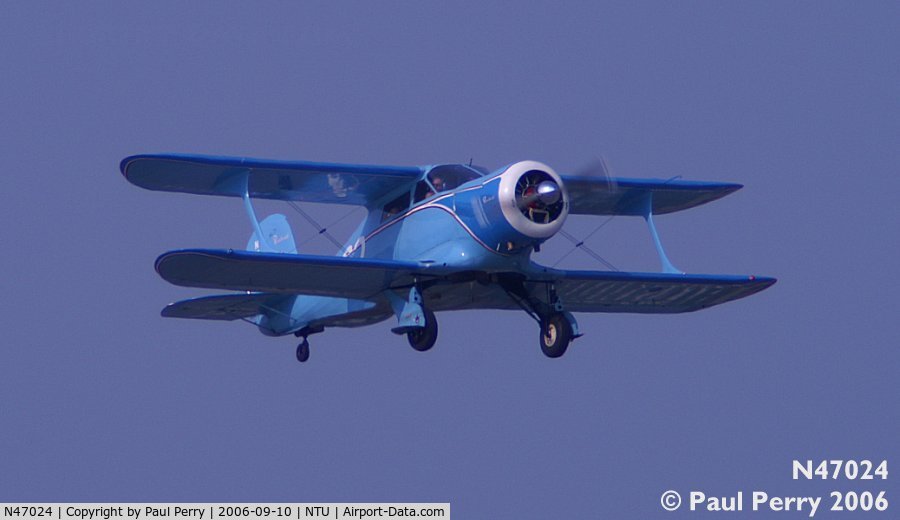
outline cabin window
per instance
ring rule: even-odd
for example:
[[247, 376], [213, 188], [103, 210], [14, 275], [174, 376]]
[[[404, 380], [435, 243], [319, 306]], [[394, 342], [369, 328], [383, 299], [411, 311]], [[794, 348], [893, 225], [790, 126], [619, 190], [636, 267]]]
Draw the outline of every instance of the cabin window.
[[414, 202], [417, 203], [425, 199], [434, 195], [434, 191], [433, 187], [424, 180], [421, 180], [416, 186], [414, 197]]
[[388, 220], [405, 211], [409, 206], [409, 193], [405, 193], [386, 204], [383, 211], [382, 222]]
[[471, 180], [481, 177], [476, 171], [464, 165], [444, 165], [431, 169], [426, 178], [434, 188], [436, 193], [454, 189]]
[[424, 179], [417, 184], [414, 196], [414, 202], [417, 203], [439, 193], [454, 189], [467, 182], [481, 177], [481, 174], [476, 170], [464, 165], [444, 165], [432, 168]]

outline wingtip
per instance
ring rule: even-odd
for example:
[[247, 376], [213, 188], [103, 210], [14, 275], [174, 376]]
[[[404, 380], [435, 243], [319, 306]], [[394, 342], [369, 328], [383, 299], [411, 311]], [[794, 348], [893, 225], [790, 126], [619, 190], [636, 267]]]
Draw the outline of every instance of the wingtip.
[[119, 169], [122, 175], [127, 178], [127, 171], [128, 165], [138, 156], [132, 155], [133, 156], [128, 156], [122, 159], [119, 164]]
[[763, 289], [768, 288], [778, 282], [777, 278], [765, 276], [759, 276], [751, 275], [747, 278], [752, 282], [763, 287]]
[[151, 158], [156, 157], [151, 154], [134, 154], [125, 157], [120, 161], [119, 165], [119, 169], [122, 174], [131, 182], [128, 178], [128, 169], [133, 163], [142, 159]]
[[154, 262], [154, 270], [162, 276], [162, 274], [160, 271], [161, 264], [171, 255], [172, 251], [169, 251], [158, 256]]
[[174, 317], [173, 312], [171, 309], [175, 306], [176, 302], [172, 302], [163, 307], [160, 312], [160, 316], [163, 317], [167, 318]]

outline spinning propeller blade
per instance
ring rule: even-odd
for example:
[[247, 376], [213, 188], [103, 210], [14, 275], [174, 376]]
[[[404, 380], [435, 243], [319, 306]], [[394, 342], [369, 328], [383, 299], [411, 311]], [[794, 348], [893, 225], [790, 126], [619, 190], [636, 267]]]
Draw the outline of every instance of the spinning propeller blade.
[[611, 174], [611, 170], [605, 158], [602, 155], [590, 161], [574, 172], [573, 176], [595, 178], [605, 180], [610, 192], [614, 192], [618, 190], [618, 186], [616, 180]]

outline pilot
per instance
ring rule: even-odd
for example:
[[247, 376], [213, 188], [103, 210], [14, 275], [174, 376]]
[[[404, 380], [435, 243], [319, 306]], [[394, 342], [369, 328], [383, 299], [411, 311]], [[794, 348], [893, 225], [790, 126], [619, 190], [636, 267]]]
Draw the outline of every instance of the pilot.
[[425, 194], [424, 198], [428, 198], [447, 189], [445, 184], [443, 178], [438, 175], [429, 176], [430, 185], [434, 188], [433, 190], [429, 188]]
[[443, 180], [442, 177], [436, 175], [431, 178], [431, 183], [434, 187], [437, 193], [443, 192], [447, 189]]

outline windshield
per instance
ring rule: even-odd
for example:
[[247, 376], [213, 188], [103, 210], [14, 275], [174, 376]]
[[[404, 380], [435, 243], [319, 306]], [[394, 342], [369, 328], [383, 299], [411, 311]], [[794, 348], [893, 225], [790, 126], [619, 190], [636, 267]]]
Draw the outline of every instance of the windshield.
[[414, 202], [417, 203], [433, 196], [439, 193], [454, 189], [468, 181], [480, 178], [481, 174], [469, 166], [457, 164], [451, 165], [444, 165], [433, 167], [428, 173], [425, 178], [417, 184], [414, 196]]
[[480, 174], [467, 166], [457, 164], [455, 165], [447, 165], [437, 166], [431, 169], [427, 175], [427, 179], [431, 185], [435, 189], [435, 193], [439, 193], [448, 190], [454, 189], [462, 184], [471, 180], [479, 178]]
[[481, 177], [478, 172], [467, 166], [460, 164], [449, 164], [442, 166], [436, 166], [428, 172], [428, 181], [434, 189], [436, 193], [453, 189], [472, 180]]

